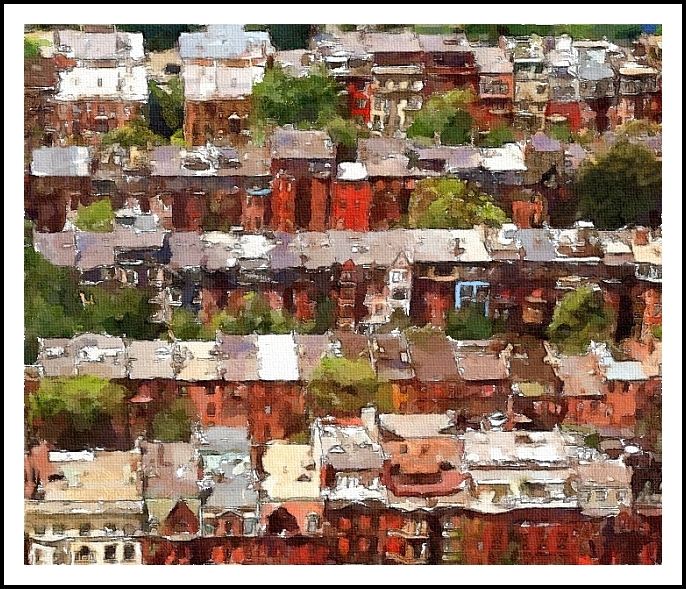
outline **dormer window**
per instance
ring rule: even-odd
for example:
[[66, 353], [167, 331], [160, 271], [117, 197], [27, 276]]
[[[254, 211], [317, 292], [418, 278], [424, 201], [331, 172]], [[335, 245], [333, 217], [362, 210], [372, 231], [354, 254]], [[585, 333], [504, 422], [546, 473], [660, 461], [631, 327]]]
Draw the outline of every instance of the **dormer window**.
[[103, 86], [103, 82], [102, 78], [98, 78], [97, 81], [97, 85], [98, 87], [102, 87]]

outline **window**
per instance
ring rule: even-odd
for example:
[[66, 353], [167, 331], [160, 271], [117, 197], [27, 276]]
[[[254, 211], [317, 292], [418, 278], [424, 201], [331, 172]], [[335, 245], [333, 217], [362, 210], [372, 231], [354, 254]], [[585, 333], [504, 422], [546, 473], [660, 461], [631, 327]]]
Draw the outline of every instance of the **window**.
[[98, 87], [102, 87], [103, 83], [103, 82], [102, 78], [98, 78], [97, 81], [97, 85]]
[[63, 524], [59, 523], [54, 523], [52, 526], [52, 531], [53, 535], [59, 535], [64, 534], [65, 528]]
[[43, 564], [42, 563], [43, 551], [39, 550], [36, 549], [34, 553], [34, 564], [37, 565]]
[[88, 524], [83, 524], [80, 528], [80, 535], [83, 536], [88, 536], [90, 532], [90, 525]]
[[183, 386], [179, 388], [179, 396], [188, 396], [188, 394], [187, 387]]
[[395, 300], [406, 300], [407, 298], [407, 291], [404, 289], [394, 289], [392, 294], [392, 298]]
[[130, 561], [135, 559], [136, 552], [135, 547], [133, 544], [125, 544], [124, 549], [124, 560], [126, 561]]
[[362, 109], [366, 108], [367, 102], [367, 101], [362, 99], [358, 99], [357, 102], [357, 107], [358, 109]]
[[45, 525], [36, 525], [34, 528], [34, 535], [41, 536], [39, 535], [44, 535], [46, 531], [46, 529]]
[[206, 412], [208, 417], [214, 417], [216, 414], [216, 406], [214, 402], [211, 402], [207, 404]]
[[264, 409], [265, 415], [271, 415], [271, 407], [270, 405], [266, 405]]
[[116, 530], [116, 525], [111, 523], [107, 523], [109, 524], [105, 524], [104, 529], [106, 533], [106, 535], [111, 536], [115, 534]]
[[116, 550], [117, 546], [114, 544], [110, 545], [106, 545], [104, 551], [104, 557], [106, 562], [116, 562]]
[[249, 517], [244, 519], [243, 526], [243, 535], [250, 536], [256, 534], [257, 522], [256, 518]]
[[596, 490], [595, 493], [595, 500], [601, 502], [606, 501], [608, 496], [608, 491], [606, 490]]
[[90, 561], [94, 560], [91, 554], [90, 549], [86, 546], [82, 546], [75, 555], [75, 559], [78, 561]]
[[215, 391], [214, 387], [210, 386], [206, 387], [205, 388], [205, 393], [206, 395], [211, 396], [215, 394]]
[[319, 525], [319, 516], [314, 513], [307, 515], [306, 531], [309, 533], [316, 533], [318, 529]]
[[406, 280], [407, 271], [403, 270], [394, 270], [390, 272], [390, 276], [391, 282], [395, 283], [402, 282]]
[[400, 447], [400, 454], [407, 454], [408, 452], [408, 448], [407, 444], [401, 444]]

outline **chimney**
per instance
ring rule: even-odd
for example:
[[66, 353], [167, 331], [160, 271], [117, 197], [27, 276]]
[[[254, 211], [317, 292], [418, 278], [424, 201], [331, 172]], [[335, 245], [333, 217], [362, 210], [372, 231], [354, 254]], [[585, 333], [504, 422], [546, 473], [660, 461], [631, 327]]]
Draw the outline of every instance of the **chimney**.
[[365, 407], [361, 409], [361, 420], [370, 437], [371, 437], [373, 441], [377, 441], [378, 433], [378, 429], [376, 421], [376, 408], [372, 407]]

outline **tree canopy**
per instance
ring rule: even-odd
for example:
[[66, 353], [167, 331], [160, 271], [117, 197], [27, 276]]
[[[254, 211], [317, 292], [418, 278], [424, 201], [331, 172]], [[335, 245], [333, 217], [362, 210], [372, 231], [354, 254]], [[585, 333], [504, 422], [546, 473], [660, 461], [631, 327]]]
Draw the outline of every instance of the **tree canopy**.
[[606, 155], [583, 167], [577, 186], [581, 218], [592, 221], [599, 229], [614, 230], [629, 224], [654, 224], [648, 215], [659, 216], [662, 197], [662, 166], [649, 149], [620, 140]]
[[460, 309], [452, 309], [448, 312], [445, 331], [448, 336], [458, 340], [481, 340], [490, 338], [493, 334], [493, 327], [492, 322], [489, 318], [485, 316], [485, 308], [483, 304], [471, 303], [466, 302]]
[[166, 138], [153, 132], [148, 126], [148, 123], [142, 118], [133, 119], [123, 126], [105, 133], [101, 137], [101, 142], [104, 146], [118, 144], [122, 147], [127, 149], [134, 146], [146, 148], [148, 145], [157, 146], [167, 144]]
[[102, 445], [107, 444], [107, 437], [104, 433], [111, 428], [113, 420], [121, 423], [125, 415], [125, 403], [126, 389], [107, 380], [93, 376], [81, 376], [70, 378], [42, 378], [38, 391], [30, 394], [27, 403], [29, 424], [44, 439], [57, 442], [67, 448], [79, 448], [86, 444]]
[[583, 353], [587, 348], [591, 341], [607, 341], [611, 339], [615, 316], [614, 309], [604, 304], [602, 292], [591, 287], [584, 286], [566, 294], [555, 310], [552, 321], [548, 327], [548, 334], [552, 342], [558, 344], [566, 351], [572, 353]]
[[172, 76], [165, 87], [153, 80], [149, 80], [149, 101], [148, 105], [149, 121], [149, 127], [152, 132], [168, 139], [183, 127], [185, 98], [183, 82], [179, 76]]
[[[31, 247], [25, 247], [24, 260], [24, 270], [25, 284], [31, 287], [24, 289], [24, 327], [25, 331], [24, 364], [33, 364], [38, 356], [38, 337], [71, 337], [80, 332], [104, 332], [118, 336], [125, 335], [138, 339], [154, 339], [162, 329], [161, 325], [151, 323], [149, 319], [154, 309], [148, 301], [154, 295], [150, 290], [122, 287], [114, 285], [79, 286], [79, 272], [74, 268], [55, 267]], [[82, 304], [81, 294], [93, 304]]]
[[85, 231], [102, 232], [113, 232], [115, 216], [109, 199], [102, 199], [87, 206], [79, 205], [74, 223], [78, 228]]
[[315, 125], [322, 127], [337, 115], [337, 110], [341, 102], [340, 94], [342, 86], [321, 67], [314, 67], [307, 76], [295, 77], [286, 72], [279, 64], [275, 64], [272, 68], [268, 69], [262, 82], [257, 83], [253, 88], [253, 108], [252, 119], [255, 124], [273, 124], [278, 125], [293, 124], [305, 127]]
[[271, 24], [267, 25], [245, 25], [245, 31], [265, 31], [269, 32], [272, 43], [276, 49], [281, 51], [297, 49], [307, 49], [309, 45], [309, 41], [310, 37], [314, 31], [315, 25], [289, 24]]
[[192, 431], [192, 417], [194, 413], [190, 402], [185, 399], [176, 399], [168, 409], [158, 412], [153, 419], [152, 426], [151, 439], [163, 442], [189, 442]]
[[469, 104], [473, 103], [476, 99], [476, 95], [469, 89], [464, 90], [458, 89], [442, 94], [436, 94], [429, 98], [415, 117], [412, 124], [409, 128], [407, 134], [411, 138], [426, 138], [433, 139], [435, 134], [440, 134], [441, 143], [445, 145], [458, 145], [469, 143], [471, 139], [473, 120], [467, 109]]
[[483, 192], [473, 184], [451, 178], [427, 178], [418, 182], [410, 197], [409, 210], [409, 220], [412, 228], [437, 228], [470, 229], [475, 225], [484, 224], [495, 227], [499, 227], [509, 220], [505, 212], [495, 204], [493, 197]]
[[308, 386], [314, 411], [320, 414], [324, 414], [332, 412], [354, 414], [358, 414], [361, 408], [371, 405], [384, 412], [393, 411], [390, 388], [378, 382], [369, 362], [361, 359], [357, 360], [335, 357], [322, 359], [320, 364], [315, 370]]
[[193, 25], [171, 24], [158, 25], [144, 24], [121, 24], [116, 26], [117, 30], [127, 32], [142, 33], [144, 37], [145, 50], [150, 51], [163, 51], [173, 49], [181, 33], [197, 31], [202, 29], [204, 25]]

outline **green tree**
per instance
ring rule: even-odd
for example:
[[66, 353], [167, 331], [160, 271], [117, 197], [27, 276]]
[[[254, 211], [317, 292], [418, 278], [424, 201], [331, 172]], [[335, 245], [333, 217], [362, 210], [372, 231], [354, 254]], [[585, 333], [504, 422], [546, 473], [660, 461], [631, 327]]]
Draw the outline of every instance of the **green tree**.
[[377, 332], [382, 334], [389, 333], [395, 330], [404, 331], [412, 326], [410, 318], [405, 313], [403, 309], [394, 309], [391, 315], [389, 322], [379, 327]]
[[125, 32], [143, 33], [145, 48], [148, 51], [165, 51], [174, 48], [178, 40], [179, 36], [182, 32], [191, 32], [201, 30], [204, 25], [193, 25], [171, 24], [160, 25], [140, 24], [121, 24], [116, 26], [118, 30]]
[[26, 247], [24, 251], [24, 331], [25, 335], [24, 352], [24, 364], [33, 364], [36, 360], [39, 345], [38, 337], [72, 337], [81, 326], [78, 317], [82, 309], [78, 292], [78, 271], [74, 268], [63, 268], [54, 266], [31, 247]]
[[476, 185], [452, 178], [427, 178], [418, 182], [410, 197], [409, 210], [409, 219], [411, 228], [438, 228], [471, 229], [474, 225], [484, 224], [494, 227], [499, 227], [508, 220], [504, 211], [495, 204], [493, 197], [481, 191]]
[[611, 341], [614, 324], [615, 311], [604, 303], [602, 292], [586, 286], [576, 289], [565, 296], [555, 309], [552, 321], [548, 327], [547, 331], [551, 341], [559, 345], [568, 353], [584, 353], [591, 341]]
[[563, 123], [561, 124], [553, 124], [548, 131], [548, 135], [552, 138], [561, 141], [566, 142], [570, 141], [571, 135], [571, 129], [568, 123]]
[[163, 442], [189, 442], [191, 437], [192, 429], [192, 417], [195, 413], [190, 402], [184, 399], [178, 399], [173, 402], [170, 408], [157, 413], [153, 419], [152, 426], [152, 439]]
[[322, 358], [320, 365], [315, 370], [308, 387], [311, 399], [312, 408], [317, 413], [321, 415], [329, 413], [336, 414], [358, 414], [361, 408], [371, 405], [376, 406], [382, 412], [392, 411], [390, 404], [390, 394], [385, 392], [381, 399], [378, 395], [380, 388], [380, 384], [377, 380], [370, 364], [364, 360], [350, 360], [346, 358]]
[[168, 142], [166, 138], [156, 134], [148, 128], [146, 121], [140, 118], [131, 120], [129, 123], [117, 129], [104, 133], [101, 137], [102, 144], [106, 146], [116, 144], [127, 149], [134, 146], [146, 148], [150, 145], [155, 146], [164, 145]]
[[358, 129], [354, 122], [338, 116], [328, 121], [325, 126], [333, 142], [337, 148], [337, 157], [338, 161], [356, 161], [357, 157], [356, 149], [358, 137]]
[[114, 224], [115, 216], [109, 199], [104, 199], [95, 202], [87, 206], [79, 205], [74, 223], [78, 228], [85, 231], [102, 232], [112, 232], [114, 229]]
[[253, 110], [251, 117], [254, 126], [269, 124], [278, 125], [295, 124], [305, 128], [316, 125], [322, 128], [337, 115], [337, 111], [341, 104], [341, 95], [342, 87], [333, 77], [329, 76], [324, 67], [313, 67], [307, 76], [295, 77], [286, 72], [279, 64], [275, 64], [272, 68], [268, 69], [262, 81], [253, 86]]
[[183, 82], [179, 76], [172, 76], [164, 87], [153, 80], [149, 80], [149, 101], [148, 105], [150, 130], [156, 134], [166, 138], [170, 138], [183, 127], [185, 98]]
[[600, 229], [614, 230], [629, 224], [649, 223], [648, 214], [659, 216], [662, 198], [662, 165], [648, 148], [626, 142], [619, 142], [604, 156], [582, 167], [581, 174], [577, 187], [581, 217], [591, 221]]
[[442, 94], [436, 94], [429, 98], [423, 106], [420, 112], [415, 116], [412, 124], [408, 129], [407, 135], [411, 138], [426, 138], [433, 139], [435, 134], [439, 134], [444, 145], [458, 145], [470, 142], [473, 123], [472, 118], [467, 109], [476, 100], [476, 96], [470, 89], [464, 90], [458, 89]]
[[247, 31], [266, 31], [270, 33], [271, 40], [276, 49], [281, 51], [297, 49], [307, 49], [309, 45], [309, 40], [314, 31], [315, 25], [283, 24], [271, 24], [267, 25], [245, 25], [244, 29]]
[[124, 420], [126, 408], [125, 403], [126, 389], [107, 380], [93, 376], [81, 376], [72, 378], [46, 378], [42, 380], [37, 391], [29, 395], [27, 403], [29, 425], [41, 438], [59, 443], [66, 448], [81, 447], [85, 444], [99, 445], [108, 444], [104, 432], [111, 430], [113, 420], [120, 423]]
[[454, 339], [463, 340], [477, 340], [490, 338], [493, 334], [493, 327], [492, 322], [489, 318], [485, 316], [485, 306], [481, 303], [473, 303], [467, 302], [458, 309], [451, 309], [447, 314], [445, 333]]
[[135, 288], [123, 286], [116, 284], [105, 284], [82, 289], [87, 300], [92, 300], [94, 304], [89, 304], [82, 308], [79, 314], [80, 321], [83, 326], [83, 331], [90, 332], [105, 332], [110, 335], [125, 336], [135, 339], [154, 339], [165, 329], [162, 324], [153, 323], [149, 320], [155, 311], [153, 305], [149, 302], [156, 294], [152, 288]]
[[42, 39], [34, 39], [24, 36], [24, 57], [31, 59], [40, 58], [41, 54], [40, 47], [50, 45], [49, 41]]
[[506, 127], [500, 127], [490, 131], [485, 140], [485, 146], [491, 148], [498, 148], [507, 143], [513, 143], [515, 140], [512, 130]]

